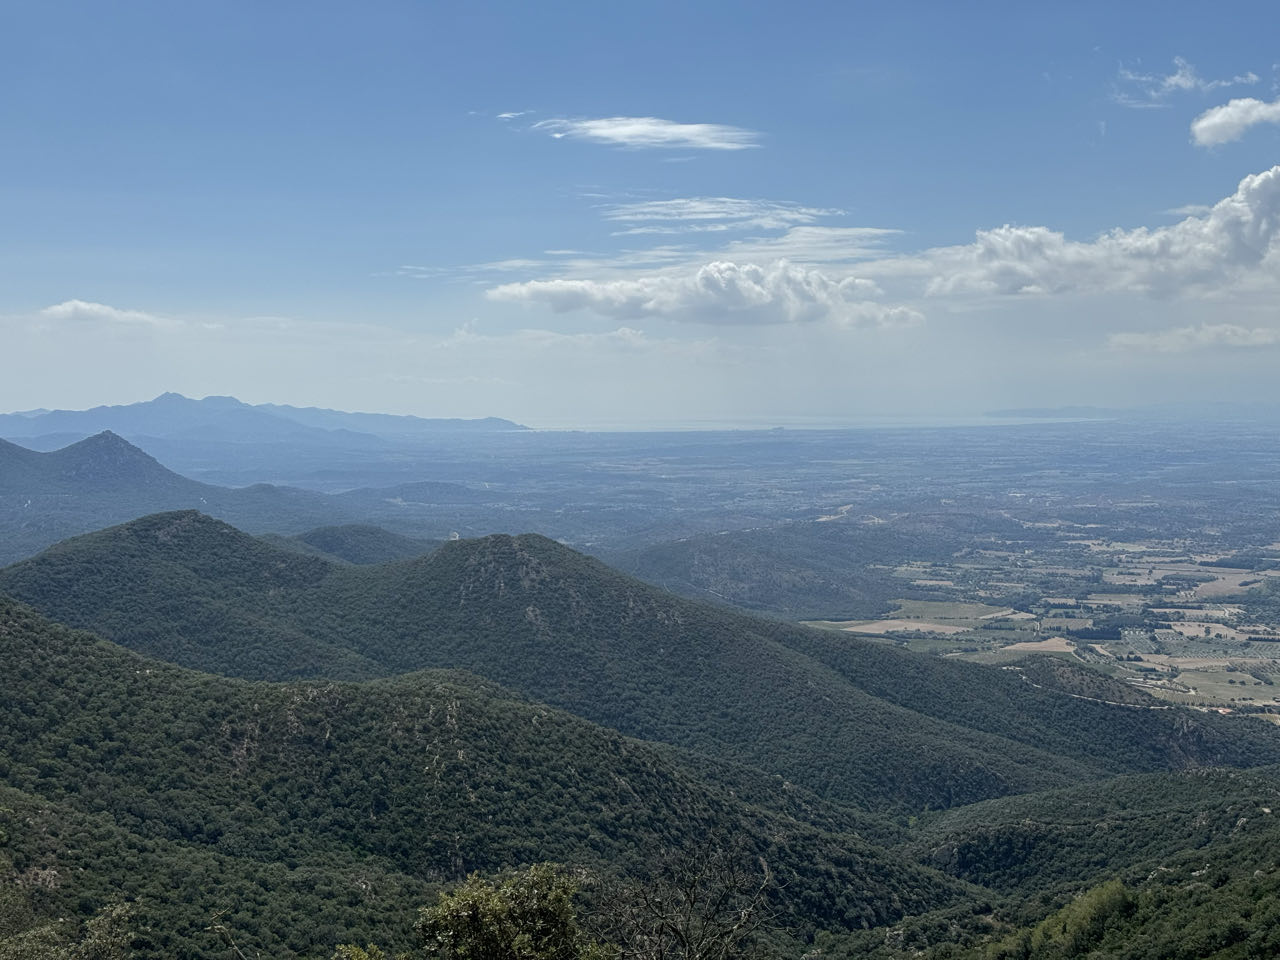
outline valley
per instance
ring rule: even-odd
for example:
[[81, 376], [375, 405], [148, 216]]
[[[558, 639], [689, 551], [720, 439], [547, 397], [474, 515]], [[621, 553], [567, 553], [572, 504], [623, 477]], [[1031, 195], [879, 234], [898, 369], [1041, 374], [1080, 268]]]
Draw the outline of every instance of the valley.
[[[1207, 942], [1262, 945], [1271, 927], [1239, 905], [1280, 883], [1280, 698], [1280, 489], [1271, 481], [1280, 447], [1256, 424], [1172, 425], [1084, 422], [914, 430], [692, 435], [561, 435], [515, 430], [381, 441], [400, 452], [394, 471], [364, 459], [366, 487], [223, 486], [181, 475], [117, 433], [99, 433], [44, 453], [13, 442], [0, 446], [0, 519], [9, 562], [0, 573], [0, 952], [45, 943], [53, 955], [124, 925], [132, 957], [204, 960], [239, 950], [302, 960], [328, 960], [341, 942], [417, 951], [416, 912], [473, 874], [502, 879], [550, 861], [572, 876], [585, 925], [621, 937], [614, 887], [658, 882], [656, 865], [714, 846], [746, 878], [762, 866], [767, 922], [753, 943], [769, 955], [942, 960], [1041, 956], [1061, 930], [1122, 957], [1127, 943], [1173, 943], [1193, 929]], [[1256, 452], [1226, 483], [1214, 459], [1228, 442]], [[269, 443], [241, 462], [224, 446], [224, 469], [253, 471]], [[372, 444], [327, 436], [354, 461]]]

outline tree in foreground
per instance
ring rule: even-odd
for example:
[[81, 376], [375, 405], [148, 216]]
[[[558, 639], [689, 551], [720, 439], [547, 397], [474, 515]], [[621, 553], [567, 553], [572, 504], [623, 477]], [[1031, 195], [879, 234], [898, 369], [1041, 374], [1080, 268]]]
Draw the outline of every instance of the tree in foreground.
[[[474, 874], [455, 890], [442, 893], [436, 905], [423, 908], [416, 929], [421, 939], [425, 956], [447, 960], [605, 960], [615, 953], [593, 942], [579, 927], [574, 900], [579, 884], [552, 865], [540, 864], [495, 883]], [[388, 960], [384, 952], [373, 946], [362, 948], [348, 945], [339, 948], [334, 960]]]
[[[430, 957], [439, 960], [737, 960], [752, 955], [762, 928], [769, 922], [768, 897], [775, 883], [766, 862], [749, 860], [736, 848], [709, 844], [692, 855], [666, 854], [657, 858], [649, 877], [642, 881], [600, 881], [595, 886], [592, 912], [581, 922], [575, 903], [580, 883], [552, 864], [539, 864], [495, 882], [474, 874], [456, 889], [441, 894], [437, 904], [422, 909], [416, 928], [422, 943], [421, 951], [400, 955], [396, 960]], [[392, 960], [380, 947], [339, 946], [333, 960]]]
[[736, 960], [755, 954], [761, 932], [772, 920], [768, 897], [776, 884], [767, 863], [758, 857], [754, 861], [734, 845], [709, 842], [692, 854], [662, 856], [649, 880], [626, 882], [605, 893], [597, 919], [601, 935], [617, 947], [621, 960]]

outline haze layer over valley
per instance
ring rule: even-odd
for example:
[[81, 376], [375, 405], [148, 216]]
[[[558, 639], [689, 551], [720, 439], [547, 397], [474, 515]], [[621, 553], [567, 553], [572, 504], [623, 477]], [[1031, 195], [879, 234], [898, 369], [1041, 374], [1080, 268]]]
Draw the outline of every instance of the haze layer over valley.
[[[499, 878], [548, 860], [586, 881], [575, 906], [594, 935], [629, 943], [608, 884], [662, 884], [660, 861], [737, 857], [735, 897], [756, 888], [750, 941], [778, 955], [965, 956], [1020, 949], [1065, 926], [1081, 947], [1180, 938], [1189, 927], [1229, 944], [1259, 944], [1270, 924], [1233, 906], [1266, 893], [1275, 846], [1269, 811], [1280, 796], [1274, 687], [1280, 631], [1271, 597], [1279, 451], [1270, 419], [1184, 420], [1159, 412], [979, 427], [655, 434], [529, 432], [508, 421], [431, 425], [341, 416], [299, 429], [267, 408], [165, 396], [138, 406], [0, 419], [26, 433], [0, 445], [0, 514], [9, 565], [0, 571], [9, 698], [0, 749], [13, 936], [44, 939], [53, 951], [111, 928], [134, 956], [215, 957], [227, 944], [317, 958], [352, 940], [414, 950], [413, 912], [474, 871]], [[184, 477], [114, 430], [190, 463], [204, 458], [230, 486]], [[1192, 902], [1180, 891], [1210, 857], [1218, 867], [1211, 898]], [[243, 444], [218, 424], [227, 415], [264, 419]], [[57, 910], [99, 925], [41, 926]], [[261, 482], [292, 466], [302, 487]], [[1219, 466], [1227, 449], [1238, 452], [1230, 479]]]

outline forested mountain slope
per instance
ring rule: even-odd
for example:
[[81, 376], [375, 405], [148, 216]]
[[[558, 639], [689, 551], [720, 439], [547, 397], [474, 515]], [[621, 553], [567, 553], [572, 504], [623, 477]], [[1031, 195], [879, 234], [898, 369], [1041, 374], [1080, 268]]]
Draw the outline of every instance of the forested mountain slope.
[[354, 564], [377, 564], [412, 558], [431, 552], [440, 546], [441, 541], [405, 536], [368, 524], [345, 524], [318, 528], [286, 538], [277, 536], [263, 538], [276, 545], [288, 548], [292, 546], [303, 551]]
[[1248, 771], [1219, 769], [1119, 777], [1102, 784], [1081, 785], [1051, 792], [999, 799], [927, 816], [909, 847], [913, 857], [962, 878], [1002, 892], [1024, 896], [1116, 878], [1135, 884], [1154, 871], [1261, 863], [1280, 864], [1280, 769], [1268, 767]]
[[622, 575], [547, 538], [499, 536], [447, 543], [431, 555], [381, 566], [351, 567], [275, 549], [217, 521], [190, 512], [155, 516], [65, 543], [0, 573], [0, 589], [32, 603], [51, 616], [153, 655], [223, 673], [267, 680], [297, 677], [362, 678], [432, 667], [462, 668], [631, 736], [664, 742], [775, 773], [831, 799], [872, 809], [942, 807], [1122, 773], [1214, 764], [1248, 765], [1280, 761], [1280, 737], [1260, 724], [1146, 704], [1115, 706], [1028, 684], [1016, 673], [918, 656], [880, 645], [752, 617], [677, 597]]
[[896, 923], [891, 929], [820, 937], [817, 946], [824, 956], [854, 960], [1067, 960], [1104, 957], [1128, 960], [1235, 960], [1276, 956], [1280, 867], [1280, 767], [1247, 770], [1211, 769], [1120, 777], [1053, 791], [994, 800], [923, 816], [899, 852], [981, 886], [985, 897], [964, 909], [949, 908]]
[[965, 884], [888, 854], [849, 832], [818, 829], [773, 808], [746, 804], [725, 787], [699, 777], [671, 750], [641, 743], [461, 673], [422, 672], [371, 683], [253, 683], [205, 675], [153, 661], [42, 619], [23, 605], [0, 598], [0, 672], [7, 680], [0, 707], [0, 851], [19, 875], [62, 878], [43, 897], [51, 904], [97, 906], [112, 888], [141, 900], [153, 935], [150, 956], [191, 957], [215, 908], [234, 911], [250, 943], [289, 957], [295, 949], [321, 949], [371, 922], [376, 897], [385, 918], [403, 916], [426, 883], [543, 860], [603, 868], [635, 868], [646, 851], [693, 846], [706, 836], [734, 836], [783, 879], [778, 905], [787, 924], [851, 929], [957, 901]]

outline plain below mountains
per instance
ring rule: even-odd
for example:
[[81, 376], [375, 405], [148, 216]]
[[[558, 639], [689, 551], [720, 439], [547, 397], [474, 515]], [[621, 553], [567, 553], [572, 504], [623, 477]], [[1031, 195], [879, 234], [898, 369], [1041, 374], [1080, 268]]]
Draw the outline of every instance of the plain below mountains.
[[[71, 540], [0, 572], [0, 591], [26, 601], [46, 615], [154, 657], [207, 671], [258, 680], [376, 678], [427, 668], [462, 669], [616, 731], [779, 775], [827, 799], [872, 810], [920, 811], [1129, 773], [1223, 764], [1241, 766], [1280, 762], [1280, 737], [1258, 722], [1174, 709], [1071, 667], [1037, 673], [1033, 684], [1018, 672], [911, 654], [884, 645], [751, 616], [673, 596], [541, 536], [501, 536], [449, 542], [425, 557], [361, 567], [275, 547], [197, 512], [160, 514]], [[1090, 696], [1076, 695], [1087, 678]]]

